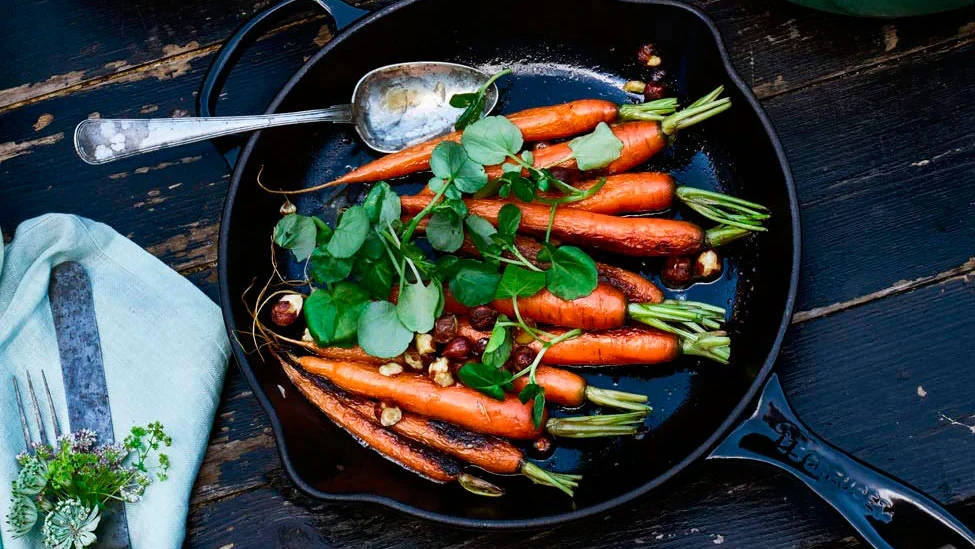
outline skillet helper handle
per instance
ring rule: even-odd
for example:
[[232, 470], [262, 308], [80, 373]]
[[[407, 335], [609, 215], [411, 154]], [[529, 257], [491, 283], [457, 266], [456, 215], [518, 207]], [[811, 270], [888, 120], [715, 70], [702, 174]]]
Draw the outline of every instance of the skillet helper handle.
[[777, 376], [773, 373], [763, 390], [756, 411], [740, 425], [709, 455], [707, 459], [740, 459], [757, 461], [775, 466], [792, 474], [814, 491], [843, 516], [869, 544], [879, 549], [957, 548], [975, 548], [975, 535], [929, 496], [830, 445], [811, 432], [796, 416], [785, 397]]
[[[302, 3], [314, 4], [324, 9], [331, 17], [333, 30], [336, 34], [369, 11], [354, 7], [338, 0], [282, 0], [257, 14], [238, 28], [219, 50], [204, 79], [197, 97], [197, 115], [201, 117], [214, 117], [217, 101], [229, 74], [245, 50], [264, 32], [269, 29], [272, 23], [287, 14], [292, 6]], [[225, 158], [232, 170], [240, 149], [247, 140], [246, 136], [226, 137], [214, 140], [214, 144]]]

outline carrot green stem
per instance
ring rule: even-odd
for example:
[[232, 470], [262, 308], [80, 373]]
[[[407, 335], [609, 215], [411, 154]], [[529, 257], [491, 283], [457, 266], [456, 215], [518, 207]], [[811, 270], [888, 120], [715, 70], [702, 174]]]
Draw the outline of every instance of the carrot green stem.
[[696, 101], [686, 108], [664, 118], [661, 122], [662, 131], [668, 135], [672, 135], [678, 131], [708, 119], [730, 108], [731, 102], [729, 98], [717, 99], [724, 87], [720, 86], [712, 92]]
[[685, 355], [701, 356], [713, 360], [722, 364], [728, 364], [730, 356], [730, 347], [731, 339], [723, 332], [717, 331], [700, 335], [696, 340], [692, 341], [686, 339], [682, 341], [682, 350]]
[[770, 217], [767, 208], [759, 204], [712, 191], [683, 186], [677, 188], [675, 195], [689, 207], [708, 219], [721, 224], [753, 231], [766, 231], [767, 229], [762, 223]]
[[752, 232], [750, 230], [726, 225], [720, 225], [706, 231], [705, 236], [705, 247], [712, 248], [722, 246], [746, 236]]
[[578, 486], [578, 481], [582, 480], [582, 475], [559, 473], [548, 471], [528, 461], [524, 461], [520, 472], [534, 483], [554, 487], [560, 490], [571, 497], [574, 495], [572, 490]]
[[546, 424], [546, 429], [552, 436], [567, 438], [592, 438], [596, 437], [634, 435], [648, 414], [644, 411], [618, 414], [560, 418], [549, 419]]
[[724, 320], [726, 312], [723, 308], [699, 302], [689, 301], [667, 300], [659, 304], [649, 303], [632, 303], [628, 305], [628, 311], [630, 318], [664, 331], [678, 335], [684, 340], [693, 342], [699, 338], [701, 333], [719, 328]]
[[585, 395], [586, 399], [595, 404], [619, 409], [643, 412], [649, 412], [653, 409], [644, 403], [648, 401], [648, 396], [600, 388], [591, 386], [587, 386], [585, 390]]
[[458, 483], [465, 489], [474, 494], [487, 497], [499, 497], [504, 495], [504, 490], [498, 486], [483, 479], [465, 473], [458, 476]]
[[620, 120], [636, 120], [659, 121], [664, 120], [666, 116], [675, 112], [677, 104], [676, 98], [664, 98], [656, 100], [638, 104], [626, 104], [620, 105], [618, 112]]

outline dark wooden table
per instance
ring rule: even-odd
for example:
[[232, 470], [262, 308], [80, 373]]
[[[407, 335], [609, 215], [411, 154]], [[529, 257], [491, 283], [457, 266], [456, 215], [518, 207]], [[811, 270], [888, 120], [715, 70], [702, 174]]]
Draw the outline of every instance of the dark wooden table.
[[[798, 308], [778, 368], [799, 416], [824, 437], [932, 494], [971, 527], [975, 522], [975, 171], [975, 10], [893, 21], [844, 18], [811, 11], [776, 0], [696, 0], [719, 25], [740, 75], [752, 85], [778, 130], [793, 168], [803, 210], [803, 263]], [[268, 4], [267, 0], [190, 2], [179, 0], [16, 0], [5, 7], [0, 30], [0, 223], [8, 239], [20, 221], [47, 212], [71, 212], [110, 224], [216, 297], [216, 239], [228, 176], [223, 159], [207, 142], [99, 167], [87, 167], [72, 153], [71, 134], [77, 122], [89, 116], [120, 117], [187, 115], [193, 113], [195, 92], [220, 43], [239, 23]], [[197, 547], [492, 547], [535, 546], [592, 547], [855, 547], [861, 545], [837, 515], [791, 479], [758, 466], [706, 463], [685, 475], [669, 488], [600, 517], [551, 530], [512, 534], [481, 534], [438, 527], [370, 505], [323, 504], [299, 494], [282, 470], [267, 419], [236, 369], [232, 367], [194, 492], [186, 544]], [[230, 79], [219, 110], [223, 114], [260, 112], [284, 80], [331, 37], [321, 14], [293, 17], [256, 44]]]

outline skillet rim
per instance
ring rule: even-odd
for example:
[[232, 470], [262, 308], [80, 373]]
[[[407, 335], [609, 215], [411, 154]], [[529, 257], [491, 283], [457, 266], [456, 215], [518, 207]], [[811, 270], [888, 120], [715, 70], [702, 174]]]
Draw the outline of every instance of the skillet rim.
[[[784, 176], [789, 205], [792, 239], [791, 273], [788, 292], [776, 335], [762, 366], [751, 385], [728, 416], [706, 440], [681, 460], [649, 481], [609, 500], [570, 512], [528, 519], [502, 520], [468, 519], [425, 510], [379, 495], [367, 493], [335, 494], [324, 492], [308, 484], [299, 476], [291, 462], [277, 413], [254, 374], [246, 355], [238, 344], [232, 342], [232, 350], [238, 366], [270, 421], [281, 460], [285, 470], [298, 489], [310, 497], [321, 500], [377, 503], [408, 515], [455, 527], [495, 531], [533, 529], [559, 525], [602, 513], [633, 500], [670, 481], [713, 450], [752, 405], [771, 373], [793, 313], [797, 294], [801, 252], [801, 241], [799, 207], [796, 188], [786, 156], [775, 130], [751, 89], [740, 77], [732, 64], [721, 35], [713, 21], [700, 9], [676, 0], [616, 0], [623, 3], [666, 6], [684, 10], [697, 17], [711, 32], [727, 76], [743, 95], [767, 134]], [[260, 129], [252, 134], [243, 148], [234, 166], [222, 214], [218, 243], [218, 282], [221, 310], [229, 338], [234, 342], [235, 323], [229, 291], [228, 255], [230, 222], [244, 168], [261, 135]], [[401, 0], [364, 16], [344, 29], [304, 63], [284, 85], [264, 112], [271, 115], [307, 72], [334, 48], [359, 29], [402, 8], [425, 0]]]

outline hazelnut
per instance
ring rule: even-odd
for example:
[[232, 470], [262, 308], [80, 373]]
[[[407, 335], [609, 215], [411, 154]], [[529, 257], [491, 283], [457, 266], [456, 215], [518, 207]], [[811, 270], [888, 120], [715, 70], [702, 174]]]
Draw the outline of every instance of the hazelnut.
[[665, 285], [676, 288], [685, 287], [691, 283], [693, 278], [691, 259], [686, 257], [671, 256], [666, 259], [660, 275], [662, 281]]
[[403, 372], [403, 366], [399, 364], [394, 362], [390, 362], [381, 366], [379, 369], [379, 373], [385, 376], [390, 377], [397, 375]]
[[458, 327], [458, 322], [456, 316], [452, 314], [445, 314], [436, 320], [433, 332], [433, 341], [441, 344], [449, 342], [456, 335]]
[[403, 354], [404, 360], [406, 364], [410, 367], [415, 370], [421, 370], [424, 368], [424, 364], [419, 353], [413, 350], [409, 350]]
[[486, 347], [489, 342], [489, 337], [482, 337], [476, 341], [472, 350], [472, 356], [477, 357], [481, 357], [483, 354]]
[[289, 326], [296, 321], [301, 312], [303, 304], [303, 297], [299, 294], [288, 294], [281, 297], [273, 307], [271, 313], [271, 320], [274, 324], [284, 327]]
[[382, 410], [380, 414], [380, 421], [381, 425], [388, 427], [392, 426], [399, 422], [402, 418], [402, 411], [397, 406], [389, 406], [384, 403], [381, 404]]
[[550, 452], [553, 446], [552, 439], [544, 436], [534, 440], [532, 446], [534, 450], [540, 454], [546, 454]]
[[655, 45], [650, 43], [640, 46], [637, 52], [637, 60], [642, 65], [650, 67], [658, 67], [662, 62], [662, 60]]
[[537, 355], [536, 351], [530, 347], [526, 346], [519, 346], [514, 349], [512, 353], [511, 358], [516, 368], [520, 370], [529, 367], [534, 361]]
[[497, 312], [485, 306], [477, 306], [469, 312], [469, 318], [472, 329], [473, 328], [480, 331], [488, 331], [492, 329], [497, 318]]
[[297, 207], [289, 200], [287, 198], [280, 208], [279, 213], [283, 216], [285, 216], [296, 213]]
[[522, 329], [519, 329], [515, 337], [515, 342], [522, 345], [526, 345], [530, 343], [535, 339], [532, 334]]
[[463, 360], [469, 357], [473, 349], [473, 345], [467, 337], [461, 336], [457, 336], [448, 342], [442, 352], [443, 356], [451, 360]]
[[648, 82], [643, 91], [644, 101], [652, 101], [666, 97], [668, 92], [666, 85], [659, 82]]
[[442, 357], [430, 364], [428, 373], [435, 383], [442, 387], [447, 387], [454, 384], [454, 379], [451, 370], [449, 361], [446, 358]]
[[637, 80], [632, 80], [626, 82], [623, 86], [623, 90], [630, 93], [643, 94], [647, 83]]
[[434, 353], [435, 349], [433, 343], [433, 336], [429, 334], [416, 334], [415, 341], [417, 352], [421, 355], [426, 355]]
[[712, 280], [720, 276], [723, 269], [722, 261], [719, 255], [714, 250], [708, 250], [701, 253], [697, 258], [693, 267], [693, 272], [696, 279], [705, 280]]

